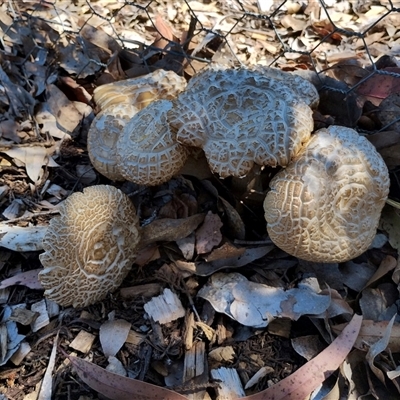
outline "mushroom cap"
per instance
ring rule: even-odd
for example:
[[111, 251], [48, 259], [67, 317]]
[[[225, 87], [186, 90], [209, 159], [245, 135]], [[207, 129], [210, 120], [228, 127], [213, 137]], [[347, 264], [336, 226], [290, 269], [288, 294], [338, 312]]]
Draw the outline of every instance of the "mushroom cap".
[[305, 260], [317, 262], [342, 262], [356, 257], [367, 250], [375, 236], [381, 212], [388, 195], [390, 182], [387, 168], [382, 158], [371, 143], [352, 129], [339, 126], [332, 126], [317, 131], [293, 161], [270, 181], [270, 189], [264, 202], [265, 217], [270, 238], [280, 248], [290, 254]]
[[257, 65], [254, 69], [267, 76], [274, 79], [284, 82], [285, 85], [290, 87], [295, 94], [305, 102], [312, 108], [317, 108], [319, 101], [319, 96], [318, 92], [316, 88], [312, 83], [305, 79], [300, 76], [293, 73], [280, 70], [280, 69]]
[[92, 123], [88, 135], [88, 152], [92, 163], [96, 170], [111, 180], [121, 181], [125, 179], [119, 170], [117, 163], [117, 144], [128, 122], [142, 109], [152, 102], [158, 99], [169, 99], [173, 98], [186, 87], [186, 80], [173, 72], [159, 69], [148, 75], [116, 82], [100, 86], [94, 90], [94, 99], [101, 110]]
[[297, 154], [303, 143], [309, 139], [313, 126], [312, 109], [296, 95], [290, 87], [255, 70], [239, 69], [206, 69], [190, 81], [185, 91], [179, 94], [168, 116], [171, 125], [177, 132], [177, 140], [184, 145], [203, 148], [212, 171], [223, 177], [232, 176], [242, 177], [250, 171], [254, 164], [275, 166], [285, 165]]
[[103, 110], [114, 104], [129, 103], [135, 105], [139, 110], [145, 107], [155, 100], [160, 99], [173, 99], [177, 94], [185, 89], [187, 83], [185, 79], [174, 72], [160, 69], [143, 76], [115, 82], [99, 86], [94, 90], [93, 95], [94, 100], [101, 110]]
[[118, 168], [116, 159], [117, 155], [116, 145], [123, 130], [132, 117], [140, 110], [130, 103], [122, 103], [120, 104], [113, 104], [108, 107], [96, 115], [89, 129], [87, 143], [89, 156], [92, 163], [96, 170], [108, 178], [115, 181], [123, 181], [124, 179]]
[[149, 186], [160, 184], [167, 181], [174, 175], [178, 173], [183, 166], [189, 154], [189, 149], [177, 142], [175, 132], [171, 130], [167, 120], [167, 113], [172, 109], [172, 103], [168, 100], [160, 100], [152, 103], [135, 115], [126, 126], [122, 135], [117, 144], [117, 162], [120, 173], [129, 181]]
[[74, 193], [63, 202], [60, 208], [60, 216], [52, 219], [43, 241], [44, 252], [39, 256], [44, 268], [39, 274], [39, 279], [45, 290], [45, 296], [63, 306], [84, 307], [99, 301], [119, 286], [129, 271], [135, 258], [137, 246], [140, 238], [139, 229], [139, 224], [135, 209], [128, 196], [115, 187], [103, 185], [89, 187], [84, 189], [83, 193]]

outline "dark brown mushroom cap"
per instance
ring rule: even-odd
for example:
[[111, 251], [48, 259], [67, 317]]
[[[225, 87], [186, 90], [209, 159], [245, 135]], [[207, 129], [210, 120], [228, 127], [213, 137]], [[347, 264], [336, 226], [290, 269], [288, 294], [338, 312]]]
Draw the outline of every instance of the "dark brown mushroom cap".
[[44, 268], [39, 274], [39, 279], [45, 290], [45, 296], [63, 306], [85, 307], [102, 299], [120, 285], [130, 269], [134, 261], [140, 237], [138, 220], [135, 209], [130, 200], [125, 194], [115, 187], [104, 185], [99, 185], [86, 188], [82, 193], [75, 193], [68, 197], [60, 207], [60, 216], [52, 219], [43, 241], [44, 252], [39, 256]]
[[275, 176], [270, 183], [270, 189], [264, 203], [265, 216], [269, 236], [276, 245], [288, 253], [304, 260], [319, 262], [342, 262], [356, 257], [367, 250], [375, 236], [381, 212], [387, 198], [390, 184], [388, 170], [382, 158], [371, 143], [352, 129], [339, 126], [331, 126], [327, 129], [321, 129], [316, 133], [292, 162]]
[[184, 145], [203, 148], [212, 171], [223, 177], [232, 176], [242, 177], [250, 171], [254, 164], [275, 166], [286, 165], [299, 151], [303, 143], [309, 139], [313, 126], [312, 112], [309, 106], [297, 96], [291, 88], [279, 80], [271, 78], [256, 70], [240, 69], [207, 69], [192, 79], [184, 92], [180, 93], [174, 102], [174, 106], [168, 114], [169, 121], [173, 129], [177, 131], [177, 140]]

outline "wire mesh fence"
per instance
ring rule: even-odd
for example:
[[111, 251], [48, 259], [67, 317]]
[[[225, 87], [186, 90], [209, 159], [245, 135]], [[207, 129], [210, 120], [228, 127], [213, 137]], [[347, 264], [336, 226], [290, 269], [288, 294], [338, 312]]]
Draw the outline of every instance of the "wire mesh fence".
[[[360, 85], [373, 74], [393, 74], [385, 69], [394, 62], [380, 61], [383, 56], [390, 58], [400, 54], [399, 23], [400, 2], [389, 1], [331, 1], [313, 0], [306, 2], [261, 0], [257, 2], [233, 0], [218, 2], [181, 1], [177, 2], [149, 1], [83, 1], [67, 2], [58, 0], [22, 2], [18, 1], [3, 2], [2, 9], [3, 17], [1, 27], [3, 33], [1, 39], [3, 57], [19, 54], [23, 54], [21, 62], [57, 63], [78, 78], [84, 78], [110, 66], [116, 57], [120, 58], [125, 73], [128, 77], [139, 72], [126, 69], [127, 65], [134, 63], [150, 68], [164, 67], [191, 74], [199, 68], [199, 63], [219, 62], [235, 65], [263, 64], [288, 69], [309, 69], [320, 72], [351, 59], [350, 66], [367, 71], [354, 73], [354, 79], [361, 78], [355, 85], [349, 85], [351, 89]], [[335, 72], [338, 77], [343, 76], [342, 68], [337, 67]], [[72, 46], [73, 52], [68, 51]]]
[[[108, 82], [142, 75], [158, 68], [172, 70], [189, 78], [210, 62], [231, 67], [261, 65], [274, 67], [288, 71], [295, 71], [313, 82], [319, 90], [321, 98], [319, 110], [315, 116], [316, 128], [334, 123], [371, 132], [400, 129], [399, 112], [393, 105], [393, 97], [400, 92], [400, 2], [388, 0], [300, 1], [252, 0], [195, 1], [139, 1], [79, 0], [68, 2], [63, 0], [45, 1], [10, 1], [1, 3], [0, 39], [1, 79], [0, 96], [1, 121], [31, 121], [36, 137], [46, 135], [46, 125], [40, 112], [46, 107], [54, 117], [59, 105], [46, 101], [59, 89], [70, 99], [91, 105], [91, 93], [95, 87]], [[85, 116], [78, 121], [81, 131], [90, 126], [91, 110], [79, 110]], [[76, 128], [69, 121], [62, 123], [56, 118], [57, 128], [69, 133]]]

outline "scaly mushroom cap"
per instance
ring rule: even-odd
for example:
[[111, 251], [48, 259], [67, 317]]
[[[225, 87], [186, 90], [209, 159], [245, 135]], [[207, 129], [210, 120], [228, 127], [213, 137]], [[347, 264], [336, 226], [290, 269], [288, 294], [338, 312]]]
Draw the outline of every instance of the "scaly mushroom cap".
[[100, 86], [95, 89], [93, 95], [94, 100], [101, 110], [103, 110], [114, 104], [129, 103], [134, 105], [140, 110], [147, 106], [153, 101], [159, 99], [173, 99], [177, 94], [185, 89], [186, 85], [186, 80], [172, 71], [167, 71], [159, 69], [151, 73], [140, 77], [123, 80]]
[[342, 262], [356, 257], [368, 249], [375, 235], [381, 212], [388, 195], [390, 182], [387, 168], [382, 158], [371, 143], [352, 129], [339, 126], [330, 126], [329, 128], [319, 130], [293, 161], [275, 176], [270, 183], [271, 191], [267, 194], [264, 204], [265, 215], [269, 236], [276, 245], [288, 253], [302, 259], [317, 262]]
[[88, 152], [92, 163], [96, 170], [111, 180], [121, 181], [125, 180], [118, 167], [116, 150], [118, 141], [127, 124], [134, 116], [138, 112], [152, 102], [158, 99], [172, 99], [186, 87], [186, 80], [171, 71], [157, 70], [152, 73], [142, 77], [124, 80], [100, 86], [94, 90], [94, 100], [102, 111], [97, 115], [91, 125], [88, 135]]
[[52, 219], [43, 242], [45, 252], [40, 255], [40, 260], [44, 268], [39, 274], [40, 281], [45, 290], [45, 296], [63, 306], [84, 307], [103, 299], [108, 293], [114, 291], [121, 283], [129, 271], [135, 258], [137, 246], [140, 238], [138, 220], [135, 209], [130, 200], [124, 193], [114, 187], [105, 185], [99, 185], [86, 188], [82, 193], [75, 193], [68, 197], [60, 207], [60, 216]]
[[319, 95], [317, 90], [315, 86], [311, 83], [305, 79], [300, 76], [293, 73], [283, 71], [279, 69], [257, 65], [253, 69], [269, 77], [280, 81], [291, 88], [294, 93], [305, 102], [312, 108], [317, 108], [319, 101]]
[[298, 97], [289, 86], [258, 71], [242, 69], [236, 70], [232, 69], [222, 70], [208, 69], [191, 79], [185, 91], [179, 94], [168, 116], [171, 125], [177, 132], [177, 140], [184, 145], [203, 148], [212, 171], [223, 177], [232, 176], [242, 177], [250, 171], [254, 164], [275, 166], [285, 165], [297, 154], [303, 143], [309, 139], [313, 126], [312, 112], [309, 106]]
[[88, 152], [90, 159], [95, 169], [103, 175], [112, 180], [123, 182], [124, 178], [119, 171], [116, 161], [117, 156], [116, 151], [116, 144], [123, 130], [132, 117], [140, 110], [130, 103], [122, 103], [120, 104], [113, 104], [106, 109], [97, 114], [90, 127], [87, 140]]
[[174, 175], [178, 173], [184, 164], [188, 156], [189, 150], [177, 142], [175, 133], [171, 130], [167, 120], [167, 113], [172, 109], [172, 103], [167, 100], [161, 100], [152, 103], [135, 115], [127, 125], [117, 144], [117, 161], [119, 170], [124, 177], [129, 181], [149, 186], [160, 184], [167, 181]]

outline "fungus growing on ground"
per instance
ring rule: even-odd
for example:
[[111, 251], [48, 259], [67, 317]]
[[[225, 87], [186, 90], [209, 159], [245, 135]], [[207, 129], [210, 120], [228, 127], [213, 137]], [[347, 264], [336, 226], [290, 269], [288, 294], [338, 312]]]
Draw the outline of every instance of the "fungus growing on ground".
[[[168, 120], [173, 129], [177, 131], [177, 140], [184, 145], [203, 148], [211, 169], [222, 177], [232, 176], [243, 177], [251, 170], [254, 164], [275, 166], [280, 165], [287, 165], [309, 138], [313, 127], [312, 111], [307, 103], [280, 79], [274, 79], [257, 70], [239, 69], [208, 69], [195, 76], [189, 83], [186, 90], [179, 94], [174, 102], [174, 106], [168, 114]], [[312, 84], [305, 83], [310, 89]], [[306, 101], [314, 102], [311, 98]]]
[[124, 179], [117, 164], [117, 143], [127, 124], [138, 112], [156, 100], [161, 99], [172, 99], [186, 87], [186, 80], [171, 71], [157, 70], [152, 73], [142, 77], [124, 80], [100, 86], [95, 89], [93, 97], [97, 105], [101, 110], [97, 115], [92, 123], [88, 133], [88, 152], [92, 163], [98, 172], [110, 179], [119, 181]]
[[177, 142], [175, 132], [171, 130], [167, 120], [167, 113], [172, 109], [172, 103], [167, 100], [160, 100], [152, 103], [144, 109], [139, 112], [126, 126], [117, 143], [116, 154], [117, 165], [119, 170], [123, 177], [129, 181], [149, 186], [160, 184], [167, 181], [180, 171], [184, 164], [188, 156], [189, 149]]
[[157, 70], [144, 76], [119, 81], [99, 86], [94, 90], [93, 97], [95, 102], [102, 111], [114, 104], [132, 104], [140, 110], [144, 108], [156, 99], [171, 99], [175, 98], [177, 94], [185, 89], [186, 85], [186, 80], [172, 71], [168, 71], [161, 69]]
[[98, 172], [110, 179], [116, 181], [123, 181], [124, 177], [121, 173], [117, 164], [117, 143], [126, 125], [139, 110], [135, 105], [122, 103], [123, 104], [113, 104], [98, 114], [93, 121], [89, 130], [87, 144], [89, 156], [92, 164]]
[[44, 252], [39, 256], [44, 268], [39, 274], [40, 281], [45, 290], [45, 296], [63, 306], [83, 307], [94, 303], [102, 299], [120, 285], [130, 269], [134, 261], [138, 244], [140, 239], [139, 224], [135, 209], [130, 200], [125, 194], [115, 187], [103, 185], [89, 187], [84, 189], [83, 193], [74, 193], [65, 200], [60, 208], [60, 216], [52, 219], [43, 241]]
[[356, 257], [367, 250], [375, 236], [381, 212], [388, 195], [390, 182], [387, 168], [382, 158], [371, 143], [352, 129], [339, 126], [331, 126], [327, 129], [321, 129], [315, 134], [291, 163], [274, 177], [270, 183], [271, 190], [267, 195], [264, 203], [265, 217], [270, 238], [280, 248], [290, 254], [305, 260], [317, 262], [343, 262]]

